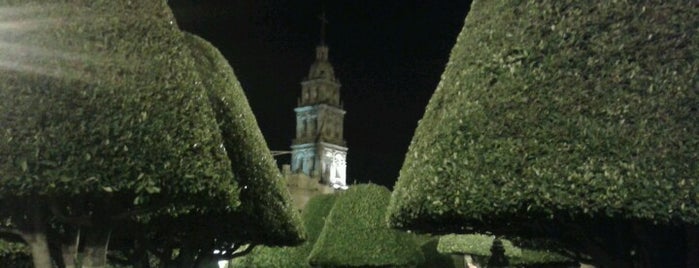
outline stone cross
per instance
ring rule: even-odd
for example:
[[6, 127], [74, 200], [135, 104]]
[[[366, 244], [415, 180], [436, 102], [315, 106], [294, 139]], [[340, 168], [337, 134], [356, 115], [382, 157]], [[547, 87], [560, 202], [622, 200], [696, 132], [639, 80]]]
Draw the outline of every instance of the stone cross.
[[326, 18], [325, 11], [324, 11], [319, 15], [319, 19], [321, 22], [321, 45], [325, 45], [325, 33], [326, 25], [328, 24], [328, 20]]

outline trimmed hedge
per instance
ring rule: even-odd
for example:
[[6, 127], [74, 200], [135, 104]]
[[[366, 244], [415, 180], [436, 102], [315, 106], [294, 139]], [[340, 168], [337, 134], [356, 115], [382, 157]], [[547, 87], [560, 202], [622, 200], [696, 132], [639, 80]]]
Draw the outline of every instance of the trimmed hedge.
[[[486, 261], [491, 255], [490, 250], [495, 236], [476, 234], [462, 235], [448, 234], [440, 237], [437, 249], [441, 254], [450, 254], [473, 255], [483, 257]], [[505, 254], [508, 259], [510, 264], [515, 266], [526, 265], [542, 265], [554, 263], [567, 263], [572, 261], [569, 259], [552, 252], [523, 249], [515, 246], [508, 240], [501, 239], [505, 250]]]
[[3, 48], [0, 57], [3, 64], [0, 70], [0, 170], [0, 198], [35, 195], [51, 195], [67, 202], [71, 196], [95, 197], [94, 202], [104, 202], [117, 209], [99, 212], [107, 214], [137, 206], [165, 204], [187, 207], [194, 205], [224, 204], [232, 208], [238, 205], [238, 189], [216, 120], [199, 78], [193, 70], [194, 65], [183, 37], [165, 1], [25, 1], [1, 0], [0, 8], [13, 11], [3, 13], [0, 23], [18, 26], [2, 31]]
[[526, 223], [533, 220], [590, 219], [611, 218], [662, 224], [674, 221], [699, 224], [699, 90], [698, 36], [696, 32], [699, 4], [691, 1], [488, 1], [480, 0], [474, 2], [451, 54], [449, 62], [413, 138], [393, 194], [388, 216], [391, 226], [425, 231], [464, 232], [465, 225], [487, 230], [512, 229], [512, 222]]
[[315, 196], [309, 200], [301, 216], [303, 220], [306, 232], [308, 236], [306, 241], [301, 245], [294, 247], [257, 247], [249, 254], [239, 259], [235, 259], [233, 263], [235, 267], [276, 267], [280, 268], [295, 267], [311, 267], [308, 263], [308, 257], [313, 247], [325, 224], [327, 216], [335, 203], [338, 195], [333, 194], [321, 195]]
[[[291, 245], [300, 243], [304, 236], [299, 217], [291, 206], [290, 197], [233, 71], [219, 52], [207, 42], [183, 33], [177, 26], [165, 0], [132, 1], [64, 1], [34, 0], [24, 1], [0, 0], [0, 9], [6, 10], [0, 18], [0, 23], [13, 26], [2, 30], [3, 49], [0, 53], [0, 141], [0, 200], [50, 197], [69, 209], [71, 216], [91, 216], [95, 226], [113, 226], [116, 220], [110, 216], [144, 210], [138, 219], [146, 222], [164, 217], [197, 218], [193, 221], [159, 225], [157, 230], [184, 226], [177, 235], [206, 231], [197, 245], [253, 243], [275, 245]], [[214, 229], [202, 230], [213, 225], [200, 222], [205, 217], [226, 221], [220, 234]], [[117, 227], [124, 227], [129, 217], [123, 216]], [[166, 244], [173, 241], [164, 239], [145, 242]], [[22, 213], [22, 208], [11, 211]]]
[[324, 227], [309, 257], [309, 262], [312, 266], [335, 267], [369, 267], [392, 266], [396, 267], [417, 265], [425, 260], [416, 241], [414, 235], [390, 229], [385, 224], [385, 213], [390, 197], [390, 192], [387, 188], [372, 184], [352, 185], [348, 190], [340, 193], [338, 198], [329, 214]]

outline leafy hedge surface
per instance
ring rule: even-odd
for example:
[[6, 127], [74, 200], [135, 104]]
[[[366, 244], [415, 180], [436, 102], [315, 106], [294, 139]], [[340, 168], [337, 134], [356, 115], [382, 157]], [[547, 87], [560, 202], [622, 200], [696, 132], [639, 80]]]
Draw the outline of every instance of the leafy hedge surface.
[[463, 226], [480, 226], [484, 229], [509, 228], [498, 223], [525, 222], [529, 219], [612, 217], [664, 222], [675, 219], [695, 224], [699, 222], [699, 91], [699, 61], [699, 37], [696, 30], [699, 8], [696, 1], [575, 1], [571, 0], [527, 1], [474, 1], [441, 80], [415, 133], [393, 193], [388, 218], [392, 226], [426, 231], [461, 232]]
[[[437, 249], [440, 253], [447, 254], [456, 254], [473, 255], [487, 257], [492, 256], [490, 251], [494, 236], [476, 234], [462, 235], [449, 234], [440, 237]], [[509, 240], [501, 240], [505, 249], [505, 254], [511, 265], [526, 265], [558, 263], [570, 262], [570, 260], [564, 257], [554, 253], [543, 251], [538, 251], [526, 249], [522, 249], [514, 246]]]
[[311, 267], [308, 263], [308, 257], [313, 247], [325, 224], [326, 217], [334, 205], [338, 195], [333, 194], [327, 195], [319, 195], [312, 198], [308, 201], [301, 215], [307, 235], [307, 240], [301, 245], [294, 247], [256, 247], [250, 254], [238, 259], [234, 259], [234, 267], [276, 267], [280, 268], [307, 267]]
[[300, 243], [305, 235], [300, 217], [293, 206], [289, 192], [263, 137], [243, 91], [231, 67], [221, 53], [210, 43], [194, 35], [186, 34], [185, 41], [190, 46], [203, 85], [207, 90], [207, 95], [216, 116], [217, 122], [223, 136], [223, 145], [232, 163], [232, 169], [240, 189], [240, 197], [241, 205], [236, 214], [224, 216], [217, 220], [228, 221], [222, 231], [239, 243], [251, 243], [275, 246], [292, 245]]
[[413, 266], [421, 263], [424, 259], [414, 235], [387, 228], [385, 221], [385, 213], [390, 197], [390, 192], [386, 187], [370, 184], [363, 185], [353, 185], [347, 191], [340, 193], [338, 198], [327, 219], [324, 227], [309, 257], [309, 263], [314, 266], [331, 267]]
[[218, 203], [234, 207], [238, 204], [238, 189], [215, 117], [199, 79], [193, 70], [194, 66], [185, 42], [165, 1], [96, 1], [0, 0], [0, 10], [11, 10], [0, 15], [0, 24], [15, 26], [2, 29], [0, 56], [0, 167], [0, 198], [33, 194], [49, 194], [66, 198], [73, 195], [96, 196], [95, 202], [118, 196], [124, 203], [119, 206], [146, 205], [157, 199], [165, 203], [186, 205]]

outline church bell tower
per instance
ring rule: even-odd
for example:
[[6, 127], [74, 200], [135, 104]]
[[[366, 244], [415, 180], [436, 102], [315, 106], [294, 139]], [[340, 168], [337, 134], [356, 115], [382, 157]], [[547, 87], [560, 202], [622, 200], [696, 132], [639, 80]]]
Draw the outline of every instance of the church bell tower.
[[315, 60], [311, 66], [308, 75], [301, 83], [302, 88], [297, 107], [294, 110], [296, 114], [296, 136], [291, 145], [292, 154], [291, 165], [291, 173], [302, 173], [314, 179], [318, 179], [320, 183], [336, 188], [344, 188], [346, 184], [346, 165], [347, 149], [343, 134], [343, 122], [345, 113], [340, 100], [340, 84], [335, 76], [333, 68], [328, 59], [328, 48], [325, 44], [324, 39], [326, 19], [322, 14], [321, 19], [321, 43], [316, 47]]

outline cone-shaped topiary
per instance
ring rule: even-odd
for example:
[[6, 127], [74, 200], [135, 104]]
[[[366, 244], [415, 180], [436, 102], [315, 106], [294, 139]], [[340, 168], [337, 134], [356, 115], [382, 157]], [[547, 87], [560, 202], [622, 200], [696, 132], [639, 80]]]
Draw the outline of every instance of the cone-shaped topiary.
[[173, 17], [164, 1], [1, 1], [0, 8], [6, 10], [0, 20], [15, 27], [4, 28], [1, 35], [3, 48], [0, 56], [2, 81], [0, 122], [3, 127], [0, 145], [3, 196], [39, 194], [59, 197], [83, 195], [100, 196], [106, 203], [110, 196], [131, 196], [126, 206], [149, 204], [152, 198], [163, 197], [174, 203], [200, 203], [195, 196], [207, 203], [216, 200], [228, 203], [237, 202], [237, 188], [230, 168], [231, 164], [222, 145], [223, 141], [204, 89], [200, 84], [181, 32], [174, 23]]
[[424, 258], [414, 235], [395, 230], [389, 229], [385, 222], [385, 213], [390, 197], [390, 192], [387, 188], [372, 184], [352, 185], [347, 191], [340, 193], [338, 198], [327, 219], [324, 227], [309, 257], [309, 262], [312, 266], [333, 267], [382, 267], [391, 266], [395, 267], [414, 266], [424, 261]]
[[[246, 100], [230, 69], [220, 55], [203, 45], [194, 46], [178, 28], [165, 0], [121, 1], [0, 0], [0, 77], [0, 203], [2, 216], [27, 237], [39, 233], [44, 241], [48, 211], [64, 224], [81, 227], [81, 248], [85, 248], [84, 266], [102, 267], [111, 230], [136, 216], [166, 215], [227, 215], [228, 226], [249, 224], [258, 228], [234, 228], [235, 236], [226, 238], [237, 242], [291, 244], [300, 242], [302, 234], [296, 213], [292, 211], [278, 171], [259, 131]], [[202, 58], [192, 58], [192, 48], [204, 48]], [[35, 249], [48, 251], [44, 243]], [[39, 268], [51, 263], [44, 258]], [[244, 199], [247, 205], [239, 207], [240, 199]]]
[[200, 80], [196, 83], [203, 85], [206, 90], [207, 98], [213, 109], [224, 140], [223, 144], [232, 163], [232, 169], [238, 184], [242, 186], [240, 194], [241, 206], [234, 211], [222, 210], [217, 207], [203, 207], [194, 212], [182, 215], [163, 215], [146, 220], [143, 225], [133, 229], [146, 229], [143, 244], [150, 244], [150, 252], [160, 252], [159, 257], [168, 266], [187, 266], [204, 258], [230, 259], [240, 247], [247, 244], [276, 246], [295, 245], [301, 242], [304, 235], [298, 213], [293, 209], [287, 189], [263, 138], [248, 104], [244, 93], [231, 68], [221, 53], [210, 43], [196, 36], [186, 33], [185, 40], [191, 51]]
[[[168, 213], [185, 213], [194, 207], [215, 204], [232, 211], [238, 204], [238, 189], [216, 120], [196, 73], [188, 48], [165, 1], [58, 1], [40, 0], [20, 1], [2, 0], [0, 4], [2, 28], [0, 58], [0, 160], [0, 199], [15, 201], [24, 199], [31, 209], [18, 207], [2, 210], [24, 234], [25, 240], [42, 241], [49, 205], [52, 214], [68, 224], [81, 226], [85, 252], [84, 265], [99, 267], [104, 265], [109, 235], [118, 222], [168, 206]], [[48, 250], [44, 242], [30, 243], [33, 257]], [[44, 256], [36, 266], [43, 267], [51, 263]]]
[[598, 262], [619, 261], [614, 266], [625, 266], [633, 259], [649, 257], [652, 262], [673, 258], [666, 253], [683, 252], [699, 246], [697, 239], [682, 234], [695, 228], [699, 220], [699, 94], [699, 44], [699, 3], [692, 1], [480, 1], [474, 1], [440, 82], [416, 131], [393, 194], [388, 217], [391, 225], [400, 228], [442, 232], [491, 231], [497, 234], [510, 234], [552, 238], [565, 243], [565, 250], [594, 256]]

